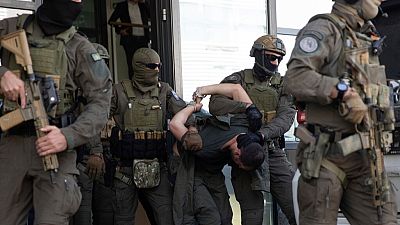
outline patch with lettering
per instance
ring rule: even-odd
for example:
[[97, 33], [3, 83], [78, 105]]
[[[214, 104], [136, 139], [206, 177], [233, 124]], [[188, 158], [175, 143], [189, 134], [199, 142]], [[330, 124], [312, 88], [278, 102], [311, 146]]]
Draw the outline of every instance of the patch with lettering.
[[176, 100], [180, 100], [180, 98], [175, 91], [172, 90], [171, 92], [174, 97]]
[[319, 45], [318, 41], [313, 37], [311, 36], [305, 36], [300, 40], [299, 45], [300, 49], [307, 53], [312, 53], [316, 51], [318, 49]]
[[239, 79], [240, 78], [236, 75], [231, 75], [225, 78], [227, 79], [224, 80], [229, 81], [238, 81]]

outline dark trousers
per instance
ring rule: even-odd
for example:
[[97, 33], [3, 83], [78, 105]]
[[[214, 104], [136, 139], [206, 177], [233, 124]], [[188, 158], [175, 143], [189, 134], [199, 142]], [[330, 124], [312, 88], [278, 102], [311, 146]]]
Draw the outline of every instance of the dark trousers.
[[92, 208], [93, 214], [93, 225], [114, 225], [115, 195], [115, 194], [114, 190], [110, 187], [105, 186], [103, 183], [97, 182], [94, 184], [93, 191], [93, 204]]
[[[168, 180], [168, 173], [165, 165], [161, 164], [160, 185], [153, 188], [146, 188], [138, 189], [134, 184], [128, 185], [117, 179], [114, 180], [114, 186], [116, 197], [115, 225], [132, 225], [134, 220], [139, 198], [139, 191], [141, 193], [151, 207], [154, 218], [157, 224], [172, 225], [172, 187]], [[126, 167], [121, 167], [120, 172], [125, 174], [128, 176], [132, 176], [132, 168]]]
[[[272, 195], [277, 201], [282, 210], [288, 219], [289, 223], [292, 225], [296, 224], [293, 205], [292, 192], [292, 179], [294, 172], [291, 165], [288, 161], [285, 152], [281, 149], [277, 149], [268, 152], [268, 163], [270, 182], [270, 190]], [[256, 190], [252, 190], [251, 184], [253, 183], [251, 172], [245, 171], [234, 166], [232, 168], [232, 184], [234, 188], [236, 198], [240, 204], [242, 224], [245, 225], [261, 225], [263, 220], [264, 204], [264, 197], [262, 191]]]
[[80, 174], [78, 177], [78, 185], [79, 185], [82, 196], [82, 200], [80, 206], [78, 210], [72, 218], [70, 222], [70, 225], [84, 225], [88, 224], [88, 225], [92, 224], [92, 200], [93, 182], [91, 178], [84, 172], [80, 170]]

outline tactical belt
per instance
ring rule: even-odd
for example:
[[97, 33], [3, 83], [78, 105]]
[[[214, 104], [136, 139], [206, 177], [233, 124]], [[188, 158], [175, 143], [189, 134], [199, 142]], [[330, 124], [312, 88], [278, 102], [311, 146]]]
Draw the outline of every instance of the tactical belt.
[[309, 124], [307, 127], [308, 130], [315, 135], [319, 135], [320, 133], [324, 133], [329, 135], [329, 142], [331, 142], [331, 143], [339, 141], [354, 134], [355, 133], [346, 133], [338, 131], [334, 131], [328, 130], [328, 129], [321, 126]]
[[133, 183], [133, 179], [126, 175], [118, 171], [116, 171], [114, 175], [114, 178], [116, 178], [124, 183], [128, 185], [131, 185]]

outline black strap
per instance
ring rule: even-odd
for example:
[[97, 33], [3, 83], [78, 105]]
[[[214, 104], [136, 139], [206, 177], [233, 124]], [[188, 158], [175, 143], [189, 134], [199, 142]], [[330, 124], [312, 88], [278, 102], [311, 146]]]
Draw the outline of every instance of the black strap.
[[24, 22], [23, 27], [23, 28], [25, 31], [27, 27], [31, 24], [35, 17], [35, 16], [36, 15], [32, 14], [28, 16]]

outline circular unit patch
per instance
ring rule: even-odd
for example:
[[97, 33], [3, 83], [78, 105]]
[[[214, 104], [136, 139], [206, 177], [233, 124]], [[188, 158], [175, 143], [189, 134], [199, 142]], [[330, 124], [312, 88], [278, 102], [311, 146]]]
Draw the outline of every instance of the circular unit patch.
[[309, 37], [305, 37], [299, 42], [300, 49], [307, 53], [311, 53], [316, 51], [318, 48], [318, 43], [316, 39], [312, 37], [308, 36]]

